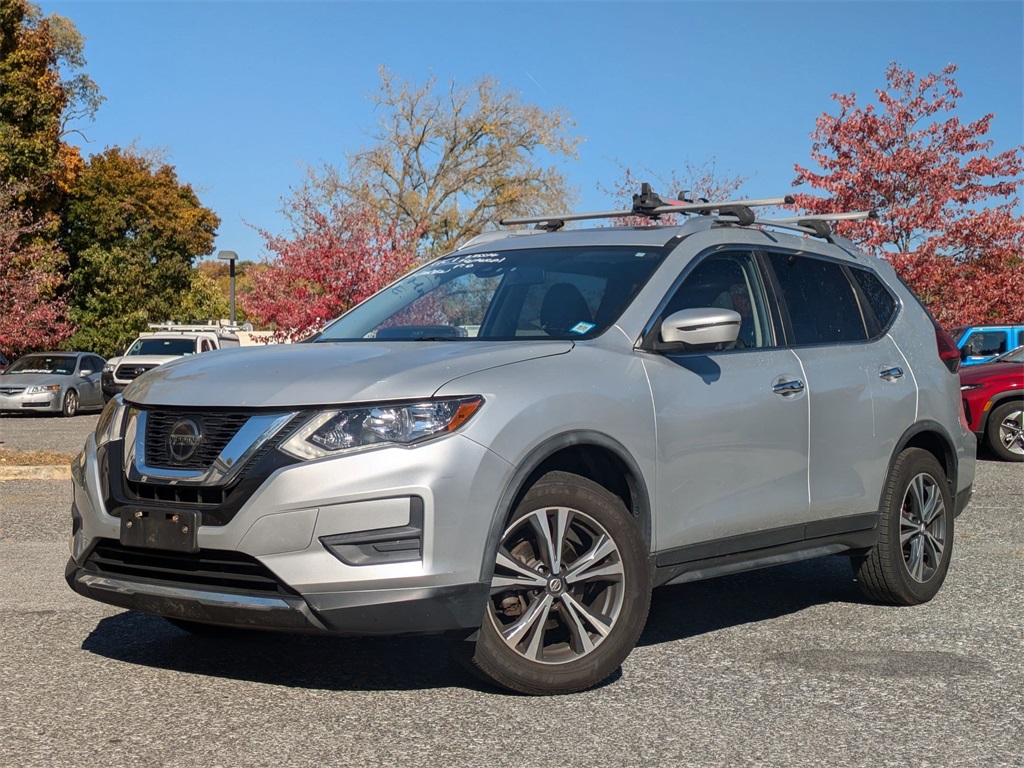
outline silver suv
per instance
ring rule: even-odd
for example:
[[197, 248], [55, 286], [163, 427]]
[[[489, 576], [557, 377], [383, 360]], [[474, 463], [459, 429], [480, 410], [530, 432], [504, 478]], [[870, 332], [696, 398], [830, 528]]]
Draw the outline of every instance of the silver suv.
[[627, 215], [678, 215], [682, 224], [559, 231], [567, 216], [538, 221], [538, 229], [487, 234], [411, 273], [331, 323], [312, 343], [231, 350], [165, 364], [134, 383], [110, 403], [74, 466], [73, 535], [66, 579], [75, 592], [106, 603], [157, 614], [193, 633], [236, 627], [361, 635], [450, 633], [457, 651], [475, 671], [509, 690], [546, 695], [587, 689], [613, 673], [634, 646], [644, 626], [653, 588], [825, 555], [845, 555], [869, 598], [900, 605], [924, 603], [937, 593], [950, 565], [955, 519], [971, 498], [976, 445], [960, 410], [957, 349], [889, 266], [832, 234], [826, 217], [758, 220], [751, 208], [766, 201], [667, 205], [646, 190]]

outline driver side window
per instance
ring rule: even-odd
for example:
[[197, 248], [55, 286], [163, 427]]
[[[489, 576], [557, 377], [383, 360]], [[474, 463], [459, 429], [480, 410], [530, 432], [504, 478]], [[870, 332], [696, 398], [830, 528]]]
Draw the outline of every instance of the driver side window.
[[736, 343], [731, 348], [737, 349], [774, 347], [775, 343], [764, 290], [753, 254], [746, 252], [725, 252], [712, 255], [702, 260], [683, 281], [669, 300], [660, 320], [683, 309], [711, 307], [736, 311], [741, 316], [741, 327]]

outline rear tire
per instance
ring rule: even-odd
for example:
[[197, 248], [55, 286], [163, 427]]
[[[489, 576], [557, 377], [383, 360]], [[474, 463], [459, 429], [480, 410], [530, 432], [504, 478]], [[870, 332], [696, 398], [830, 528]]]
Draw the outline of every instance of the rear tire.
[[898, 605], [917, 605], [931, 600], [939, 591], [948, 570], [953, 547], [954, 506], [944, 470], [932, 454], [916, 447], [904, 451], [897, 457], [885, 486], [880, 514], [878, 542], [866, 556], [852, 559], [859, 586], [868, 598], [882, 603]]
[[1000, 458], [1006, 461], [1024, 461], [1024, 402], [1018, 401], [1010, 401], [1002, 404], [994, 408], [989, 416], [985, 433], [986, 441], [991, 450]]
[[590, 480], [564, 471], [545, 474], [527, 493], [513, 513], [499, 542], [491, 594], [475, 647], [463, 642], [469, 666], [483, 678], [509, 690], [536, 695], [571, 693], [593, 687], [614, 673], [636, 644], [646, 621], [651, 595], [651, 576], [648, 548], [633, 518], [618, 497]]
[[79, 399], [77, 393], [73, 390], [68, 390], [65, 394], [62, 406], [62, 415], [65, 417], [73, 417], [77, 414], [79, 405]]

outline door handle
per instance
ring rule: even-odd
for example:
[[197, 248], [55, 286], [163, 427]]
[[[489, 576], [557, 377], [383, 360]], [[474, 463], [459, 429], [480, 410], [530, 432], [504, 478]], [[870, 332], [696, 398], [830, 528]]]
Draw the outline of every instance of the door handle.
[[894, 367], [882, 370], [879, 374], [880, 377], [889, 381], [894, 381], [899, 378], [901, 378], [904, 374], [903, 370], [899, 367]]
[[776, 383], [773, 387], [773, 392], [784, 396], [796, 394], [804, 391], [805, 387], [803, 380], [793, 380], [783, 381]]

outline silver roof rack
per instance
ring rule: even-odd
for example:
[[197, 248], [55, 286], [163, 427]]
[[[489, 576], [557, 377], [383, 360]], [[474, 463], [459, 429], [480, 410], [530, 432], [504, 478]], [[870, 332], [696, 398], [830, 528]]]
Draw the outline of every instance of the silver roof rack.
[[572, 214], [561, 214], [539, 217], [522, 217], [503, 219], [498, 223], [505, 226], [528, 224], [535, 224], [535, 230], [553, 232], [562, 229], [566, 222], [573, 221], [640, 216], [655, 220], [666, 214], [713, 216], [718, 223], [746, 226], [768, 226], [796, 231], [836, 242], [830, 222], [862, 220], [879, 218], [877, 212], [872, 211], [826, 214], [811, 214], [800, 216], [772, 218], [758, 218], [752, 209], [756, 207], [789, 205], [795, 202], [792, 196], [721, 201], [697, 200], [686, 199], [686, 193], [681, 193], [682, 200], [664, 200], [653, 192], [649, 183], [641, 183], [641, 193], [633, 195], [633, 207], [628, 209]]
[[729, 201], [689, 200], [664, 200], [651, 190], [650, 183], [641, 183], [641, 193], [633, 195], [633, 207], [629, 209], [574, 214], [570, 213], [538, 217], [520, 217], [499, 220], [501, 225], [535, 224], [537, 229], [556, 231], [562, 228], [566, 222], [572, 221], [640, 216], [656, 220], [666, 214], [690, 214], [709, 215], [714, 214], [734, 216], [739, 223], [748, 225], [756, 219], [750, 208], [791, 204], [795, 200], [790, 196], [775, 198], [747, 199]]
[[814, 214], [792, 217], [785, 217], [765, 219], [755, 218], [754, 225], [768, 226], [796, 231], [822, 238], [830, 242], [836, 243], [836, 238], [831, 223], [838, 221], [854, 221], [874, 219], [880, 218], [876, 210], [840, 213]]

